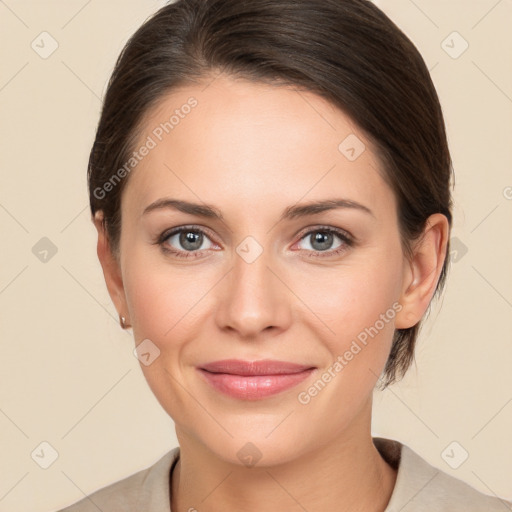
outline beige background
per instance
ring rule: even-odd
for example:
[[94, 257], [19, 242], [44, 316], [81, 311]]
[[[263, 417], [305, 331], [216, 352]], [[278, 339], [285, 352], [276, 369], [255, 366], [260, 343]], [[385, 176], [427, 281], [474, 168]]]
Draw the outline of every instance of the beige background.
[[[2, 236], [0, 274], [0, 461], [0, 511], [52, 511], [81, 498], [87, 493], [149, 465], [176, 444], [173, 425], [148, 388], [133, 352], [132, 336], [120, 329], [95, 254], [95, 232], [89, 217], [86, 184], [86, 164], [105, 86], [115, 60], [126, 40], [163, 2], [78, 0], [46, 1], [0, 1], [0, 134], [1, 154], [0, 227]], [[422, 332], [417, 351], [417, 364], [402, 382], [375, 396], [374, 434], [398, 439], [413, 448], [432, 464], [485, 492], [512, 499], [512, 251], [512, 57], [512, 0], [382, 0], [378, 3], [416, 44], [430, 67], [444, 109], [456, 176], [454, 237], [457, 260], [452, 266], [442, 307], [436, 307]], [[51, 240], [58, 252], [41, 261], [45, 247], [36, 245], [44, 236]], [[455, 470], [446, 463], [461, 460], [465, 449], [470, 457]], [[464, 41], [451, 33], [456, 30], [470, 46], [457, 59], [451, 56], [463, 49]], [[52, 37], [59, 47], [44, 60], [39, 53], [52, 49]], [[449, 459], [441, 454], [454, 440], [457, 444]], [[52, 449], [59, 457], [45, 470], [39, 465], [51, 462]]]

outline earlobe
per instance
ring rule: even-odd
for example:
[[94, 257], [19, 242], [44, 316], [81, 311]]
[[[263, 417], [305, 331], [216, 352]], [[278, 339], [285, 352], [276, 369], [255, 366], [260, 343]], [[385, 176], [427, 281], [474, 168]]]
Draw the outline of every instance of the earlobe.
[[396, 317], [395, 328], [404, 329], [412, 327], [420, 321], [427, 309], [434, 294], [446, 257], [446, 250], [450, 227], [446, 216], [439, 214], [433, 214], [427, 219], [426, 226], [422, 235], [414, 246], [412, 259], [406, 262], [404, 270], [403, 290], [399, 301], [403, 308]]
[[92, 219], [98, 233], [97, 250], [98, 258], [102, 267], [103, 272], [107, 288], [110, 296], [118, 312], [120, 318], [124, 317], [128, 323], [128, 312], [120, 266], [118, 261], [111, 249], [102, 211], [97, 211]]

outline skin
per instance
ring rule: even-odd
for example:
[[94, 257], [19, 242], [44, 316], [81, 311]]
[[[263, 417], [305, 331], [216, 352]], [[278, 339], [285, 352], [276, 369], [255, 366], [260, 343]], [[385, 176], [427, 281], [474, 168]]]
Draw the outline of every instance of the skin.
[[[347, 116], [314, 93], [256, 83], [221, 75], [213, 81], [176, 89], [145, 117], [140, 143], [192, 95], [199, 104], [135, 167], [123, 193], [119, 259], [113, 256], [99, 211], [94, 220], [98, 233], [98, 253], [109, 292], [118, 312], [131, 324], [136, 344], [148, 338], [161, 352], [149, 366], [140, 366], [159, 403], [174, 420], [182, 454], [172, 477], [172, 511], [279, 510], [384, 511], [395, 485], [396, 473], [382, 458], [371, 439], [372, 391], [389, 355], [394, 329], [411, 327], [421, 320], [432, 297], [444, 262], [449, 229], [447, 218], [440, 214], [431, 215], [412, 259], [405, 257], [400, 241], [395, 196], [381, 176], [380, 163], [366, 137]], [[200, 377], [197, 366], [221, 359], [275, 359], [316, 366], [316, 372], [296, 387], [263, 400], [245, 401], [220, 394]], [[395, 302], [402, 308], [307, 405], [298, 402], [298, 393], [308, 389], [350, 346], [359, 333], [376, 322]], [[155, 240], [168, 229], [185, 225], [206, 230], [198, 257], [181, 258], [165, 253]], [[335, 198], [349, 199], [370, 208], [372, 214], [353, 208], [340, 208], [279, 222], [282, 211], [293, 205]], [[222, 213], [222, 220], [201, 217], [169, 208], [142, 214], [147, 206], [164, 197], [212, 205]], [[310, 235], [327, 227], [340, 228], [357, 239], [351, 247], [336, 236], [322, 251]], [[349, 161], [337, 148], [349, 134], [355, 134], [367, 148], [355, 161]], [[249, 234], [264, 248], [262, 254], [250, 264], [235, 251]], [[236, 453], [250, 441], [262, 455], [254, 467], [246, 467]], [[162, 243], [166, 246], [187, 253], [175, 235]], [[340, 255], [331, 253], [346, 245]]]

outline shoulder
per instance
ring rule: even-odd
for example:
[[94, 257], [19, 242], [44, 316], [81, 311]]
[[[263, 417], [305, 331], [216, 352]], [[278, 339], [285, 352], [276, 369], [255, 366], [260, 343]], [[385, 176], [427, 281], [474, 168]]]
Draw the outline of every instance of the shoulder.
[[484, 494], [478, 491], [466, 483], [446, 473], [430, 464], [418, 454], [409, 447], [398, 442], [382, 438], [374, 438], [375, 444], [385, 459], [391, 456], [391, 463], [397, 465], [398, 472], [394, 490], [385, 512], [429, 512], [433, 510], [441, 512], [504, 512], [511, 509], [512, 503], [498, 497]]
[[179, 448], [174, 448], [164, 455], [151, 466], [127, 477], [102, 488], [88, 495], [84, 498], [68, 507], [57, 512], [96, 512], [100, 509], [104, 512], [133, 511], [143, 510], [147, 512], [170, 512], [169, 477], [171, 468], [179, 456]]

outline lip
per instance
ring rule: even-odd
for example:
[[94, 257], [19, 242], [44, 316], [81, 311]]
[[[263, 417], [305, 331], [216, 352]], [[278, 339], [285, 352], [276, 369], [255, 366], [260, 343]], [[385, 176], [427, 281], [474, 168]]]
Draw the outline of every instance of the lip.
[[245, 400], [258, 400], [278, 394], [297, 385], [311, 375], [317, 369], [309, 365], [303, 365], [289, 362], [273, 360], [247, 361], [238, 360], [222, 360], [205, 364], [198, 368], [199, 372], [203, 377], [214, 389], [234, 398]]

